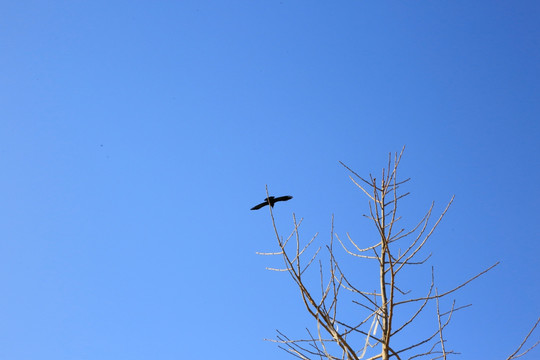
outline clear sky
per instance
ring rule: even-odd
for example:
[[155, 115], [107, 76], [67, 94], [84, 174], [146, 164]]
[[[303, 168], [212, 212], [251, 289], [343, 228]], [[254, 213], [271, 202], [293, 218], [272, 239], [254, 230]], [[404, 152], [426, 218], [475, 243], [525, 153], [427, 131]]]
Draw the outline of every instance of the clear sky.
[[[331, 213], [335, 215], [335, 232], [343, 236], [349, 231], [362, 244], [372, 243], [373, 226], [360, 215], [368, 211], [366, 198], [350, 181], [340, 160], [364, 176], [379, 173], [389, 154], [407, 146], [401, 166], [402, 177], [411, 177], [402, 215], [410, 223], [418, 219], [433, 200], [438, 213], [454, 193], [457, 199], [427, 248], [435, 254], [418, 278], [423, 282], [434, 264], [439, 289], [448, 289], [499, 260], [501, 265], [454, 296], [460, 304], [474, 304], [456, 315], [448, 333], [449, 346], [468, 359], [502, 359], [512, 352], [540, 314], [539, 290], [540, 152], [540, 3], [536, 1], [159, 1], [3, 1], [0, 5], [0, 325], [0, 359], [21, 360], [101, 359], [290, 359], [288, 355], [262, 338], [274, 338], [276, 328], [294, 336], [313, 324], [304, 314], [299, 294], [289, 276], [264, 270], [278, 262], [254, 253], [277, 249], [267, 208], [256, 212], [248, 210], [265, 197], [265, 183], [273, 195], [292, 195], [295, 199], [275, 206], [275, 217], [283, 235], [291, 230], [292, 213], [305, 219], [301, 234], [307, 239], [320, 231], [320, 245], [329, 238]], [[538, 349], [528, 359], [540, 357]]]

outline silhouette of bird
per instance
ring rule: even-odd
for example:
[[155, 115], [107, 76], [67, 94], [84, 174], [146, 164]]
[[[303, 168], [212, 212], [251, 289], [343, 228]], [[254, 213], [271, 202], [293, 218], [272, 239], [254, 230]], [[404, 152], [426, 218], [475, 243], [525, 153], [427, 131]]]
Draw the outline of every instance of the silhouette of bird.
[[287, 201], [293, 198], [292, 196], [283, 196], [275, 198], [274, 196], [270, 196], [261, 203], [250, 209], [253, 210], [257, 210], [269, 204], [270, 204], [271, 207], [274, 207], [274, 205], [276, 202], [283, 201]]

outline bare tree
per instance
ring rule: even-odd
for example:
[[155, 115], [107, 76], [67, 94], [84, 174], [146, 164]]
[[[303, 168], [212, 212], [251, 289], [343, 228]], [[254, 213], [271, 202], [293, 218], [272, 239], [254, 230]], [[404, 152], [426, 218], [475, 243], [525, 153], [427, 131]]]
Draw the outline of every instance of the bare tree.
[[[276, 339], [270, 341], [276, 342], [280, 348], [301, 359], [355, 360], [360, 359], [412, 359], [419, 358], [446, 359], [449, 355], [458, 353], [447, 348], [444, 332], [455, 312], [468, 306], [456, 306], [455, 299], [446, 312], [441, 311], [440, 301], [497, 266], [498, 262], [450, 289], [440, 292], [435, 285], [434, 269], [431, 267], [431, 280], [424, 295], [415, 297], [398, 282], [402, 272], [412, 266], [424, 264], [431, 255], [421, 258], [421, 251], [453, 202], [453, 196], [438, 218], [430, 225], [434, 203], [430, 207], [423, 218], [409, 230], [396, 228], [401, 218], [398, 214], [398, 203], [410, 193], [399, 193], [400, 187], [410, 179], [398, 181], [397, 176], [398, 165], [403, 154], [403, 149], [399, 154], [391, 155], [379, 181], [371, 175], [366, 180], [341, 162], [351, 173], [350, 179], [369, 199], [369, 215], [364, 215], [372, 221], [377, 231], [377, 240], [369, 246], [363, 248], [347, 233], [347, 242], [334, 233], [334, 222], [333, 215], [330, 240], [326, 248], [327, 267], [323, 266], [320, 252], [321, 248], [311, 249], [317, 234], [304, 245], [301, 244], [299, 229], [302, 219], [298, 221], [293, 213], [294, 228], [286, 239], [280, 236], [270, 207], [270, 213], [279, 251], [259, 254], [281, 256], [284, 263], [283, 268], [266, 268], [273, 271], [287, 272], [298, 287], [307, 312], [315, 319], [316, 330], [307, 329], [307, 336], [302, 339], [291, 339], [279, 331]], [[373, 261], [378, 268], [378, 289], [373, 291], [361, 289], [347, 276], [334, 248], [334, 238], [338, 241], [346, 253], [361, 261]], [[428, 308], [429, 303], [436, 304], [433, 316], [437, 321], [432, 331], [422, 335], [412, 342], [405, 343], [400, 337]], [[315, 291], [309, 285], [308, 271], [318, 257], [320, 289]], [[539, 319], [515, 352], [505, 360], [513, 360], [532, 350], [538, 342], [518, 355], [540, 320]], [[343, 316], [341, 309], [350, 309], [350, 299], [363, 313]]]

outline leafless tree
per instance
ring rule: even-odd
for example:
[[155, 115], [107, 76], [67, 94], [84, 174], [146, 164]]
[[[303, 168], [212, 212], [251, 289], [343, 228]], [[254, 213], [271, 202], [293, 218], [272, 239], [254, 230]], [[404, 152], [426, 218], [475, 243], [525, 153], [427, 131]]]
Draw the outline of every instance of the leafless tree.
[[[327, 268], [323, 266], [320, 252], [321, 248], [311, 249], [317, 234], [306, 243], [302, 244], [299, 229], [302, 219], [298, 221], [293, 213], [294, 228], [288, 237], [284, 239], [279, 234], [271, 207], [269, 209], [279, 249], [275, 252], [257, 254], [281, 256], [284, 264], [282, 268], [266, 268], [273, 271], [287, 272], [300, 290], [302, 300], [307, 311], [315, 319], [315, 329], [307, 329], [307, 336], [302, 339], [291, 339], [279, 330], [277, 339], [269, 340], [277, 343], [280, 348], [301, 359], [355, 360], [360, 359], [374, 360], [430, 358], [435, 359], [447, 359], [449, 355], [458, 354], [447, 347], [444, 332], [455, 312], [468, 306], [457, 306], [454, 299], [446, 312], [441, 311], [440, 301], [497, 266], [498, 262], [450, 289], [440, 292], [435, 285], [434, 269], [431, 267], [431, 280], [423, 296], [412, 296], [410, 291], [404, 291], [402, 282], [397, 283], [403, 271], [411, 267], [424, 264], [431, 255], [421, 258], [421, 251], [428, 241], [453, 202], [453, 196], [438, 218], [431, 223], [433, 203], [419, 222], [409, 230], [396, 227], [401, 218], [398, 214], [398, 203], [410, 193], [399, 193], [400, 187], [410, 179], [398, 181], [397, 170], [404, 150], [397, 154], [390, 154], [387, 167], [382, 170], [382, 178], [378, 180], [370, 175], [367, 180], [342, 163], [351, 174], [350, 179], [369, 199], [369, 215], [364, 215], [372, 221], [377, 231], [377, 240], [369, 246], [363, 248], [347, 233], [347, 242], [334, 233], [334, 220], [332, 215], [331, 237], [326, 249]], [[338, 241], [345, 252], [360, 261], [373, 261], [378, 268], [378, 290], [368, 291], [359, 288], [352, 279], [347, 276], [334, 248], [334, 238]], [[429, 308], [430, 302], [435, 304], [433, 316], [437, 320], [431, 332], [420, 335], [421, 331], [415, 331], [416, 339], [407, 344], [400, 338]], [[307, 271], [317, 258], [319, 265], [320, 289], [314, 291], [309, 285], [310, 281]], [[534, 344], [519, 354], [540, 320], [539, 319], [515, 352], [505, 360], [513, 360], [532, 350], [538, 343]], [[351, 309], [343, 301], [338, 303], [340, 299], [356, 305], [364, 313], [344, 316], [342, 309]]]

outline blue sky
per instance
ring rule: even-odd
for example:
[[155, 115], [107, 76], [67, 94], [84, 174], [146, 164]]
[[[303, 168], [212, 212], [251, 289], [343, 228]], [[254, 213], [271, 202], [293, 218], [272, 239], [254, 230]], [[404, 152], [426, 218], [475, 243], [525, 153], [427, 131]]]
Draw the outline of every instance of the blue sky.
[[[291, 357], [262, 339], [274, 337], [276, 328], [293, 335], [313, 324], [303, 312], [300, 296], [287, 275], [264, 270], [276, 261], [254, 253], [276, 249], [268, 211], [248, 211], [265, 197], [265, 183], [275, 195], [293, 195], [295, 199], [274, 208], [281, 233], [290, 232], [293, 213], [305, 219], [302, 232], [306, 239], [319, 231], [321, 244], [329, 238], [331, 213], [339, 236], [349, 232], [369, 244], [373, 226], [360, 215], [368, 211], [366, 199], [349, 180], [341, 160], [362, 175], [378, 174], [389, 154], [406, 146], [400, 174], [411, 179], [401, 215], [412, 224], [434, 200], [439, 213], [454, 193], [456, 200], [429, 246], [440, 289], [447, 289], [499, 260], [500, 266], [456, 295], [458, 303], [474, 305], [456, 315], [447, 336], [451, 347], [468, 358], [506, 358], [539, 316], [539, 189], [540, 4], [535, 1], [458, 1], [317, 2], [283, 1], [22, 1], [1, 3], [0, 37], [0, 184], [2, 190], [0, 212], [0, 359], [206, 359], [217, 356], [226, 359], [286, 359]], [[420, 274], [429, 276], [429, 265]]]

